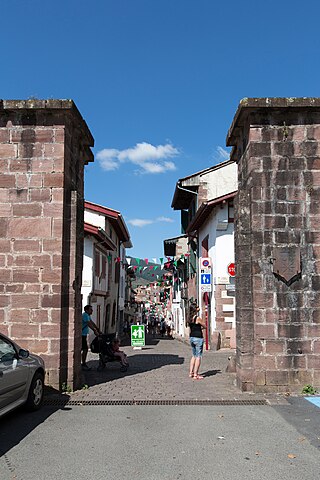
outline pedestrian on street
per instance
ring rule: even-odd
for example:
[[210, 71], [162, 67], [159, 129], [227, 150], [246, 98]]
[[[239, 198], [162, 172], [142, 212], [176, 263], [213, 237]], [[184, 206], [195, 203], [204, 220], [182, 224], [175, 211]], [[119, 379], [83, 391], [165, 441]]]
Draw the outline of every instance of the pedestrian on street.
[[190, 309], [188, 325], [190, 329], [190, 342], [192, 349], [192, 357], [190, 361], [189, 377], [196, 380], [200, 380], [204, 378], [202, 375], [199, 375], [199, 368], [200, 368], [203, 351], [203, 346], [204, 342], [203, 335], [203, 329], [206, 328], [206, 324], [199, 315], [199, 307], [193, 304]]
[[88, 344], [87, 337], [89, 333], [89, 328], [93, 330], [96, 335], [102, 334], [99, 329], [92, 320], [91, 317], [93, 310], [92, 305], [87, 305], [84, 307], [84, 311], [82, 315], [82, 345], [81, 349], [82, 353], [81, 355], [82, 365], [82, 369], [87, 371], [92, 369], [87, 365], [86, 361], [88, 350]]

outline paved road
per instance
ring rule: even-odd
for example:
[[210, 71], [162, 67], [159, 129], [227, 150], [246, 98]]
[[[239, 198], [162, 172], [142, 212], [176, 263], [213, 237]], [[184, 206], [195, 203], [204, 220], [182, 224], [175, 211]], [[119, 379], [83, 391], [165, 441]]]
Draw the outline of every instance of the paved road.
[[[205, 352], [202, 371], [205, 376], [203, 381], [194, 381], [188, 378], [189, 347], [181, 342], [166, 339], [152, 342], [145, 350], [133, 352], [130, 347], [124, 347], [130, 357], [130, 372], [120, 373], [118, 364], [109, 364], [101, 374], [95, 370], [86, 373], [84, 380], [91, 387], [71, 394], [71, 400], [87, 401], [81, 406], [45, 406], [41, 411], [31, 414], [18, 411], [2, 419], [0, 429], [0, 480], [113, 480], [117, 478], [135, 480], [176, 480], [212, 479], [235, 480], [239, 478], [269, 480], [285, 476], [293, 480], [306, 480], [318, 478], [320, 461], [320, 432], [319, 409], [302, 398], [268, 397], [269, 403], [263, 406], [225, 406], [222, 399], [252, 399], [257, 396], [240, 393], [234, 383], [234, 375], [225, 373], [229, 352]], [[221, 400], [221, 405], [153, 405], [107, 405], [113, 400], [140, 400]], [[105, 401], [106, 405], [89, 406], [90, 400]], [[91, 356], [90, 365], [97, 367], [97, 356]]]
[[[193, 380], [188, 377], [191, 352], [190, 346], [178, 340], [148, 338], [146, 347], [135, 351], [129, 346], [120, 347], [127, 353], [130, 363], [130, 369], [125, 373], [121, 373], [118, 362], [109, 363], [103, 372], [97, 372], [98, 355], [90, 354], [88, 364], [92, 367], [92, 371], [84, 373], [83, 384], [89, 386], [89, 389], [76, 392], [72, 395], [72, 399], [95, 400], [184, 400], [243, 399], [250, 399], [253, 395], [246, 393], [241, 393], [235, 384], [235, 375], [226, 372], [230, 350], [221, 350], [217, 352], [209, 351], [204, 353], [201, 371], [205, 378], [198, 381]], [[264, 396], [256, 396], [257, 399]]]

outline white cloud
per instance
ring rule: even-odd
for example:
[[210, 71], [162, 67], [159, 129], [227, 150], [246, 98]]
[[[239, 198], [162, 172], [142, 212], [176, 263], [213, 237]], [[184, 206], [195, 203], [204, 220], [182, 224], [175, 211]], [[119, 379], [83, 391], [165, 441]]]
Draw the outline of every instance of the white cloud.
[[226, 150], [220, 146], [219, 145], [216, 149], [214, 156], [214, 159], [218, 162], [220, 162], [228, 160], [230, 157], [230, 153]]
[[174, 222], [174, 220], [168, 217], [160, 216], [162, 217], [158, 217], [156, 220], [159, 222], [175, 223]]
[[141, 219], [137, 218], [135, 219], [127, 220], [127, 223], [135, 227], [140, 227], [138, 228], [144, 227], [148, 225], [153, 224], [159, 222], [173, 223], [175, 221], [171, 219], [171, 218], [163, 216], [159, 216], [161, 217], [157, 217], [155, 220], [147, 219]]
[[152, 174], [163, 173], [167, 171], [172, 171], [176, 169], [174, 162], [168, 160], [180, 154], [179, 150], [168, 143], [164, 145], [155, 146], [145, 142], [138, 143], [132, 148], [122, 150], [112, 149], [104, 149], [99, 151], [96, 156], [104, 170], [113, 170], [118, 169], [121, 163], [130, 162], [140, 167], [142, 173], [150, 173]]
[[143, 227], [149, 224], [155, 223], [154, 222], [153, 220], [141, 219], [131, 219], [133, 220], [128, 220], [127, 223], [131, 224], [133, 226], [139, 227]]

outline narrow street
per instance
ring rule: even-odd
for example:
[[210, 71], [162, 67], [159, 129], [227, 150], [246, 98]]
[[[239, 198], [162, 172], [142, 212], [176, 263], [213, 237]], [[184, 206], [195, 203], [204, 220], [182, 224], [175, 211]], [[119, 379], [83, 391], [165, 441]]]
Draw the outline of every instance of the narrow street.
[[[117, 363], [108, 364], [103, 372], [96, 372], [97, 356], [92, 354], [88, 363], [93, 369], [85, 374], [86, 388], [70, 394], [70, 403], [54, 402], [54, 397], [47, 397], [45, 406], [38, 412], [30, 414], [20, 411], [3, 418], [0, 432], [0, 480], [74, 480], [128, 478], [136, 480], [219, 479], [233, 480], [242, 476], [248, 479], [271, 479], [289, 475], [292, 480], [310, 479], [318, 477], [320, 436], [319, 409], [301, 397], [289, 398], [273, 395], [266, 397], [242, 393], [234, 385], [235, 375], [225, 373], [229, 351], [205, 352], [201, 371], [205, 378], [199, 382], [188, 378], [189, 346], [177, 340], [156, 338], [148, 341], [145, 349], [133, 351], [129, 346], [122, 346], [129, 356], [130, 370], [122, 374]], [[199, 405], [200, 400], [207, 401], [206, 405]], [[233, 399], [234, 405], [227, 404]]]

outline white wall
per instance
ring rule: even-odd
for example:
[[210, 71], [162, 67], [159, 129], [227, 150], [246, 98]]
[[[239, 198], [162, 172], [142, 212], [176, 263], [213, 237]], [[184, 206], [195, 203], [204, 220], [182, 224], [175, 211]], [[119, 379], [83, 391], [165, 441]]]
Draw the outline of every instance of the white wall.
[[207, 183], [208, 193], [208, 199], [213, 199], [227, 194], [237, 190], [238, 186], [237, 181], [237, 163], [232, 163], [215, 170], [214, 170], [204, 175], [202, 178]]
[[[226, 230], [217, 230], [218, 223], [221, 223], [221, 219], [227, 218], [228, 212], [228, 205], [226, 201], [222, 210], [219, 205], [215, 208], [203, 226], [199, 231], [199, 254], [201, 254], [201, 245], [204, 238], [209, 234], [208, 250], [208, 254], [212, 262], [212, 292], [209, 294], [211, 302], [211, 333], [213, 332], [216, 326], [215, 313], [215, 299], [214, 297], [215, 285], [220, 284], [228, 284], [230, 279], [227, 270], [228, 264], [234, 262], [234, 223], [229, 223]], [[199, 283], [199, 299], [203, 297], [203, 293], [201, 291], [200, 280]], [[200, 313], [204, 316], [204, 312]]]

